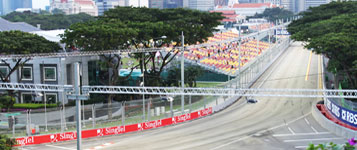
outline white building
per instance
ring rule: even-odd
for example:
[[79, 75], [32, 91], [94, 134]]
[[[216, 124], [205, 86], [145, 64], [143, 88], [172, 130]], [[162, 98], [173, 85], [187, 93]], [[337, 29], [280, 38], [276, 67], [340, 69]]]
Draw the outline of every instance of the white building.
[[67, 14], [72, 14], [85, 13], [94, 16], [98, 16], [98, 8], [93, 0], [54, 0], [51, 2], [50, 11], [51, 11], [55, 9], [59, 9], [66, 13]]
[[223, 11], [234, 10], [235, 12], [235, 14], [243, 16], [252, 16], [256, 14], [257, 13], [263, 13], [266, 8], [272, 8], [277, 7], [277, 6], [270, 3], [243, 3], [237, 4], [236, 2], [236, 4], [228, 6], [219, 6], [215, 8], [215, 11]]

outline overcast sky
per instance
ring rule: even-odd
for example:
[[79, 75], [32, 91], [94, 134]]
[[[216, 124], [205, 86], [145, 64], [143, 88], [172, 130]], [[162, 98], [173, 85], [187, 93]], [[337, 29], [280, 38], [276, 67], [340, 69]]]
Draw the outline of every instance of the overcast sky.
[[44, 10], [45, 10], [45, 6], [49, 6], [50, 4], [49, 5], [50, 1], [49, 3], [50, 0], [32, 0], [33, 6], [33, 8], [40, 8]]

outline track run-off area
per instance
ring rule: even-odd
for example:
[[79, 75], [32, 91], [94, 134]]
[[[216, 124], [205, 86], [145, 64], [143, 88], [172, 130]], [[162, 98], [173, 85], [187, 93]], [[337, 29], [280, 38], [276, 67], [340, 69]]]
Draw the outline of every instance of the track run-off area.
[[[317, 144], [331, 142], [339, 144], [345, 143], [346, 139], [335, 135], [331, 133], [319, 125], [314, 119], [311, 114], [311, 107], [322, 98], [296, 98], [274, 97], [253, 97], [259, 101], [253, 105], [246, 102], [244, 97], [226, 109], [222, 111], [206, 117], [196, 120], [176, 125], [136, 132], [112, 136], [108, 136], [84, 139], [82, 141], [83, 150], [89, 149], [132, 150], [180, 150], [184, 149], [197, 150], [227, 150], [231, 149], [248, 150], [262, 149], [267, 150], [271, 150], [306, 149], [309, 143]], [[322, 58], [303, 48], [302, 43], [298, 42], [294, 42], [290, 46], [256, 82], [251, 88], [288, 89], [322, 89]], [[37, 150], [76, 150], [76, 140], [64, 142], [20, 147], [18, 149]]]

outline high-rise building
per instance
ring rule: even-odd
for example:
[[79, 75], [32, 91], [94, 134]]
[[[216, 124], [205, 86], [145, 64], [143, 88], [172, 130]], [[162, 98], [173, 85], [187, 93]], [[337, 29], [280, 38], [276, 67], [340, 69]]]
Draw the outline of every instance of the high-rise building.
[[296, 5], [295, 0], [281, 0], [280, 5], [281, 3], [281, 6], [287, 10], [291, 11], [292, 12], [296, 12], [295, 9], [295, 3]]
[[93, 16], [98, 16], [98, 8], [93, 0], [53, 0], [50, 7], [50, 10], [58, 9], [62, 10], [65, 14], [71, 14], [86, 13]]
[[216, 0], [214, 2], [216, 7], [217, 6], [227, 6], [229, 1], [231, 0]]
[[323, 4], [329, 3], [331, 1], [329, 0], [305, 0], [305, 5], [304, 3], [305, 7], [304, 6], [305, 9], [303, 10], [306, 10], [310, 7], [315, 7], [319, 6]]
[[182, 8], [183, 6], [183, 0], [165, 0], [164, 2], [164, 6], [162, 7], [167, 8]]
[[149, 7], [149, 1], [147, 0], [125, 0], [125, 6], [141, 7]]
[[252, 1], [250, 0], [239, 0], [239, 3], [250, 3]]
[[14, 11], [19, 8], [32, 8], [32, 0], [0, 0], [0, 15], [5, 15], [12, 12], [13, 11]]
[[202, 11], [206, 11], [213, 10], [214, 6], [215, 6], [214, 4], [214, 0], [190, 0], [189, 3], [189, 8], [194, 9], [200, 10]]
[[149, 8], [158, 8], [163, 9], [164, 7], [164, 0], [149, 0]]
[[106, 11], [110, 9], [112, 9], [117, 6], [124, 6], [141, 7], [149, 7], [149, 0], [96, 0], [96, 4], [98, 8], [98, 13], [99, 15], [103, 15], [104, 13], [104, 11]]

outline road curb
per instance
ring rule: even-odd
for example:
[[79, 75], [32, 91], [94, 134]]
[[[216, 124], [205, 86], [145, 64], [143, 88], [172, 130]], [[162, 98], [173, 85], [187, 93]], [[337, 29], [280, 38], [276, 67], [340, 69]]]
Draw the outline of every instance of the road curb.
[[[341, 126], [330, 120], [326, 118], [316, 106], [317, 103], [316, 103], [312, 105], [312, 115], [315, 120], [323, 127], [331, 132], [335, 134], [343, 137], [349, 139], [355, 137], [357, 137], [357, 131], [352, 130], [345, 127]], [[323, 107], [325, 107], [324, 105]]]

